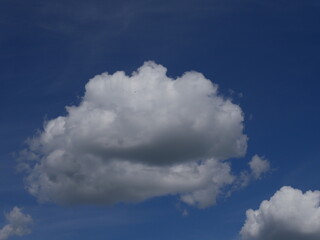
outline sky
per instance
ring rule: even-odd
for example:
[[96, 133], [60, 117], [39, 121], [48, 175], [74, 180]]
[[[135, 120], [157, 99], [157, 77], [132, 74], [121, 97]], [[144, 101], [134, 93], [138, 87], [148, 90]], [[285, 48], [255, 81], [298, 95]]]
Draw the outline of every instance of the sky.
[[315, 240], [320, 239], [320, 149], [319, 67], [320, 61], [320, 4], [317, 0], [264, 1], [242, 0], [187, 0], [157, 1], [151, 0], [121, 1], [1, 0], [0, 17], [0, 134], [0, 240], [13, 239], [54, 240], [84, 239], [195, 240]]

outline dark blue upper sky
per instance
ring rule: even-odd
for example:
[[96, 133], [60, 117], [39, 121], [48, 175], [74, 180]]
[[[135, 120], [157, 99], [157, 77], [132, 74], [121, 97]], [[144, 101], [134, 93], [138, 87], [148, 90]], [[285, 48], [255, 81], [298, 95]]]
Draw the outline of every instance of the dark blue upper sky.
[[[33, 234], [21, 238], [28, 239], [110, 239], [114, 240], [135, 239], [182, 239], [187, 240], [202, 239], [235, 240], [245, 220], [245, 211], [249, 208], [257, 208], [261, 201], [268, 198], [283, 185], [289, 185], [303, 190], [320, 189], [319, 182], [320, 154], [319, 145], [320, 127], [319, 89], [320, 85], [320, 3], [315, 0], [260, 1], [214, 0], [158, 1], [152, 0], [130, 1], [69, 0], [43, 1], [2, 0], [0, 11], [0, 103], [1, 107], [0, 128], [1, 135], [0, 144], [0, 200], [1, 212], [7, 211], [14, 206], [20, 206], [34, 218], [35, 228]], [[189, 70], [199, 71], [219, 86], [220, 93], [233, 98], [234, 102], [240, 105], [245, 115], [245, 132], [249, 138], [246, 158], [232, 160], [235, 172], [245, 168], [248, 160], [257, 152], [270, 160], [273, 170], [262, 179], [253, 183], [227, 198], [220, 197], [216, 206], [201, 210], [190, 207], [189, 216], [183, 217], [177, 209], [177, 198], [170, 196], [157, 198], [138, 204], [107, 206], [87, 206], [65, 207], [49, 204], [41, 204], [24, 189], [23, 174], [16, 173], [13, 153], [22, 149], [25, 140], [42, 127], [44, 121], [65, 114], [65, 106], [78, 104], [84, 92], [84, 87], [88, 80], [97, 74], [122, 70], [129, 74], [143, 64], [147, 60], [152, 60], [167, 67], [169, 76], [176, 77]]]

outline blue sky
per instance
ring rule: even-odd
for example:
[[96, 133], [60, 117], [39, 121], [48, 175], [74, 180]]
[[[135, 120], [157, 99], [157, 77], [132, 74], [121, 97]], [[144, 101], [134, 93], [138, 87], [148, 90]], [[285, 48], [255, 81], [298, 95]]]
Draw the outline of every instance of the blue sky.
[[[8, 213], [15, 205], [34, 218], [33, 233], [22, 236], [12, 236], [12, 239], [110, 239], [114, 240], [133, 239], [176, 239], [229, 240], [240, 239], [239, 233], [245, 222], [247, 209], [257, 209], [262, 201], [270, 199], [283, 185], [304, 191], [319, 190], [319, 125], [320, 119], [319, 99], [320, 27], [320, 3], [314, 0], [268, 1], [203, 0], [171, 1], [83, 1], [36, 1], [2, 0], [0, 12], [0, 64], [0, 101], [2, 113], [0, 120], [1, 141], [0, 156], [0, 200], [1, 212]], [[29, 148], [24, 141], [43, 129], [45, 122], [67, 114], [64, 106], [81, 105], [87, 82], [99, 73], [122, 71], [129, 75], [150, 60], [167, 67], [167, 76], [174, 79], [191, 70], [199, 72], [214, 83], [219, 85], [217, 99], [232, 99], [233, 106], [240, 106], [244, 115], [244, 122], [235, 120], [233, 127], [244, 127], [243, 134], [248, 136], [246, 154], [240, 157], [234, 151], [226, 161], [231, 164], [232, 174], [238, 177], [243, 170], [250, 175], [248, 163], [255, 154], [269, 161], [272, 168], [260, 178], [235, 191], [228, 198], [225, 193], [218, 196], [216, 204], [200, 209], [179, 200], [180, 188], [178, 193], [163, 193], [158, 197], [147, 197], [137, 203], [116, 203], [112, 205], [98, 204], [94, 201], [84, 203], [75, 201], [65, 205], [51, 194], [47, 202], [39, 203], [36, 197], [29, 193], [26, 181], [27, 172], [17, 172], [16, 156], [22, 149]], [[201, 111], [189, 112], [193, 119], [199, 118]], [[4, 227], [7, 222], [3, 214], [0, 221]], [[269, 240], [259, 235], [256, 240]], [[188, 215], [183, 217], [182, 210], [188, 211]], [[115, 100], [115, 104], [123, 105]]]

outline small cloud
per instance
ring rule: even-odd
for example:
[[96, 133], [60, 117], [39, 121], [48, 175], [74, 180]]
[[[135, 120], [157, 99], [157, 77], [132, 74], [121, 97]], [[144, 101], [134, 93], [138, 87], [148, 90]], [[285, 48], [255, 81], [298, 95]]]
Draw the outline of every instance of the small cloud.
[[250, 167], [250, 171], [246, 170], [242, 171], [235, 179], [233, 184], [229, 192], [227, 192], [226, 196], [230, 196], [233, 192], [243, 188], [250, 184], [250, 182], [260, 179], [261, 179], [262, 175], [270, 170], [270, 162], [266, 159], [256, 154], [252, 158], [250, 162], [248, 163]]
[[254, 155], [249, 163], [250, 168], [254, 178], [256, 179], [260, 179], [262, 175], [270, 170], [270, 164], [268, 160], [263, 157], [257, 156], [259, 155]]
[[283, 240], [287, 239], [294, 240], [320, 240], [320, 191], [308, 191], [304, 193], [300, 190], [287, 186], [283, 187], [272, 196], [270, 200], [264, 200], [260, 205], [259, 209], [255, 210], [251, 209], [247, 210], [246, 215], [246, 221], [240, 233], [243, 240]]
[[1, 229], [0, 230], [0, 240], [5, 240], [12, 236], [21, 236], [29, 234], [32, 232], [32, 228], [33, 222], [32, 218], [30, 215], [24, 214], [22, 213], [20, 208], [16, 207], [14, 207], [9, 213], [5, 215], [6, 219], [8, 223]]

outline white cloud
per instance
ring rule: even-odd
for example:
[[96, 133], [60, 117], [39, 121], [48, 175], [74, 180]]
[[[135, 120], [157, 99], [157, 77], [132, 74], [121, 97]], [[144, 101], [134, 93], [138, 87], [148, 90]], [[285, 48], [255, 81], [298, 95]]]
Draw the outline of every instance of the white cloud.
[[5, 240], [12, 236], [16, 235], [17, 236], [21, 236], [25, 235], [30, 234], [32, 230], [31, 229], [33, 222], [33, 221], [30, 215], [27, 215], [22, 213], [20, 208], [14, 207], [7, 215], [6, 213], [6, 218], [8, 222], [8, 224], [3, 227], [0, 231], [0, 240]]
[[129, 77], [123, 71], [112, 74], [104, 73], [93, 78], [87, 83], [85, 94], [79, 106], [67, 107], [67, 115], [58, 117], [46, 123], [42, 132], [29, 142], [29, 155], [39, 157], [32, 167], [27, 178], [27, 190], [41, 201], [52, 201], [63, 204], [89, 203], [94, 204], [113, 204], [119, 202], [138, 202], [152, 197], [170, 194], [179, 194], [184, 202], [201, 207], [205, 207], [214, 204], [221, 188], [233, 181], [229, 164], [222, 161], [229, 158], [244, 156], [247, 146], [247, 137], [243, 133], [243, 114], [240, 107], [218, 94], [216, 85], [197, 72], [188, 72], [175, 80], [166, 76], [166, 68], [153, 62], [147, 62]]
[[260, 155], [255, 154], [252, 158], [250, 162], [248, 163], [250, 167], [250, 171], [246, 170], [241, 172], [235, 179], [231, 188], [227, 194], [227, 196], [231, 195], [233, 192], [243, 188], [250, 184], [253, 180], [254, 181], [258, 179], [261, 179], [262, 175], [270, 170], [270, 164], [268, 160], [263, 157], [258, 156]]
[[264, 159], [264, 158], [257, 155], [254, 155], [249, 163], [250, 169], [251, 167], [252, 174], [255, 179], [259, 179], [263, 173], [265, 173], [270, 170], [270, 164], [268, 160]]
[[295, 240], [320, 240], [320, 191], [308, 191], [304, 193], [300, 190], [289, 187], [283, 187], [278, 191], [277, 191], [271, 199], [263, 201], [258, 210], [249, 209], [246, 214], [247, 216], [246, 222], [240, 233], [243, 239], [258, 240], [282, 240], [286, 239]]

